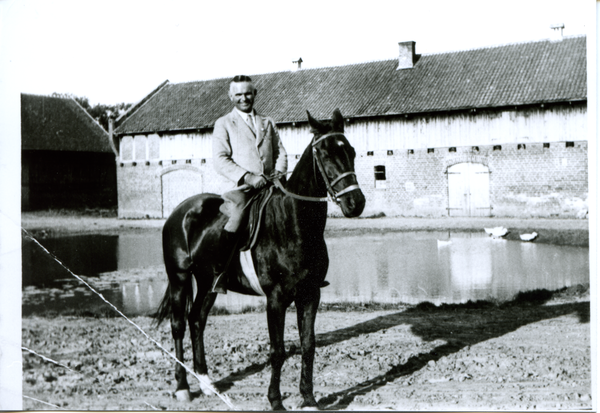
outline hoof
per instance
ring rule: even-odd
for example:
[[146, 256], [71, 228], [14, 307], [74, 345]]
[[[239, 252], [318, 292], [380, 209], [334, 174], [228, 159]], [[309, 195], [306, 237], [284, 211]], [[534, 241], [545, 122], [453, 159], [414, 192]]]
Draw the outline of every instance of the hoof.
[[201, 377], [200, 384], [200, 388], [203, 394], [206, 395], [213, 395], [216, 393], [210, 388], [214, 386], [212, 382], [208, 376], [209, 375], [199, 375], [200, 379]]
[[310, 401], [306, 401], [300, 405], [300, 410], [305, 411], [316, 411], [320, 410], [318, 403], [314, 399]]
[[286, 410], [281, 401], [276, 401], [278, 402], [273, 402], [271, 405], [272, 410], [275, 411], [286, 411]]
[[175, 392], [175, 396], [178, 401], [181, 402], [190, 402], [191, 400], [191, 395], [189, 389], [185, 389], [183, 390], [179, 390]]

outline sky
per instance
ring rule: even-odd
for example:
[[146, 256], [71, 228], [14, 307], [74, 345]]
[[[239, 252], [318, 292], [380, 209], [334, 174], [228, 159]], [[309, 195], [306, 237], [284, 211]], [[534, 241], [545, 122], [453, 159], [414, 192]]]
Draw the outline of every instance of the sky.
[[5, 32], [9, 33], [9, 64], [16, 67], [18, 91], [49, 96], [54, 92], [87, 97], [92, 104], [134, 103], [140, 100], [166, 80], [173, 83], [292, 70], [299, 56], [303, 59], [303, 68], [316, 68], [396, 58], [399, 41], [416, 41], [416, 52], [422, 55], [550, 38], [550, 24], [563, 23], [565, 36], [586, 34], [594, 23], [589, 13], [591, 0], [420, 1], [390, 0], [348, 1], [315, 0], [273, 1], [230, 1], [46, 0], [0, 0], [5, 18]]

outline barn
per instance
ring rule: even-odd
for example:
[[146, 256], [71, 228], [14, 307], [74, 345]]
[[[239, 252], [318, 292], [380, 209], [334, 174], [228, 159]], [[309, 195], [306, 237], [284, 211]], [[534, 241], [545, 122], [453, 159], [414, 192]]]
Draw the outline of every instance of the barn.
[[[345, 133], [357, 151], [356, 168], [359, 182], [368, 201], [363, 216], [384, 213], [391, 216], [430, 216], [565, 217], [585, 216], [588, 202], [586, 44], [585, 35], [427, 55], [416, 54], [416, 42], [400, 42], [398, 57], [394, 59], [340, 66], [251, 75], [259, 93], [255, 107], [259, 113], [268, 114], [276, 121], [292, 168], [310, 140], [306, 109], [317, 119], [328, 119], [335, 108], [340, 109], [346, 121]], [[211, 157], [211, 135], [214, 122], [233, 108], [227, 96], [229, 78], [171, 84], [166, 81], [116, 121], [112, 140], [119, 153], [117, 171], [119, 216], [124, 218], [147, 217], [166, 217], [180, 201], [195, 193], [221, 191], [223, 180], [214, 172]]]
[[115, 152], [111, 147], [109, 135], [74, 99], [25, 94], [21, 94], [21, 135], [22, 157], [21, 162], [22, 186], [21, 194], [22, 210], [100, 208], [114, 208], [117, 204], [117, 184], [115, 160]]

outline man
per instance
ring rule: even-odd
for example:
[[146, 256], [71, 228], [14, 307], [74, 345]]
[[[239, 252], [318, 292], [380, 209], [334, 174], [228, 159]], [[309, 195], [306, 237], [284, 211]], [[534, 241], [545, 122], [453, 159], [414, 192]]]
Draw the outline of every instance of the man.
[[271, 118], [258, 114], [253, 108], [257, 92], [250, 77], [239, 74], [231, 81], [228, 95], [234, 106], [232, 111], [216, 121], [213, 134], [213, 159], [215, 170], [237, 186], [245, 189], [235, 189], [221, 195], [225, 201], [220, 210], [229, 217], [219, 243], [219, 260], [213, 292], [226, 293], [226, 280], [223, 274], [232, 254], [236, 239], [235, 234], [244, 218], [244, 210], [251, 197], [260, 189], [267, 185], [266, 177], [287, 172], [287, 156], [274, 122]]

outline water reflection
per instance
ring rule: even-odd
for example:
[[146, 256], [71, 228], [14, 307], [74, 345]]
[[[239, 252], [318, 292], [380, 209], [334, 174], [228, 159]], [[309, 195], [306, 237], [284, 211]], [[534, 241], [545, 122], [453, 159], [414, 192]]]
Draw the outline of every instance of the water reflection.
[[[335, 238], [327, 240], [331, 263], [327, 278], [332, 285], [322, 291], [323, 301], [330, 302], [339, 301], [393, 303], [403, 302], [413, 304], [425, 301], [436, 303], [463, 303], [471, 300], [490, 299], [500, 301], [510, 300], [519, 292], [542, 288], [555, 289], [580, 283], [589, 283], [589, 267], [588, 248], [529, 243], [491, 239], [484, 233], [412, 232], [370, 236]], [[438, 240], [446, 241], [438, 244]]]
[[[463, 303], [469, 300], [490, 299], [499, 301], [510, 300], [519, 292], [541, 288], [554, 289], [589, 282], [588, 248], [490, 239], [485, 233], [405, 232], [330, 238], [326, 240], [330, 257], [330, 268], [326, 279], [332, 284], [322, 290], [322, 302], [332, 303], [339, 302], [417, 303], [425, 301], [436, 303]], [[128, 315], [147, 314], [155, 311], [166, 289], [166, 276], [162, 267], [162, 253], [159, 232], [113, 236], [84, 236], [42, 240], [42, 243], [76, 273], [90, 276], [105, 272], [133, 270], [142, 274], [151, 272], [154, 277], [138, 277], [141, 281], [133, 282], [129, 279], [119, 279], [102, 290], [104, 296]], [[83, 301], [88, 308], [104, 305], [99, 301], [90, 299], [89, 292], [73, 283], [60, 285], [57, 280], [72, 279], [69, 273], [30, 242], [23, 241], [23, 287], [34, 285], [53, 292], [37, 301], [28, 301], [24, 307], [24, 314], [35, 308], [51, 308], [78, 307]], [[248, 306], [254, 306], [265, 302], [264, 298], [229, 293], [218, 297], [216, 305], [237, 312]]]

